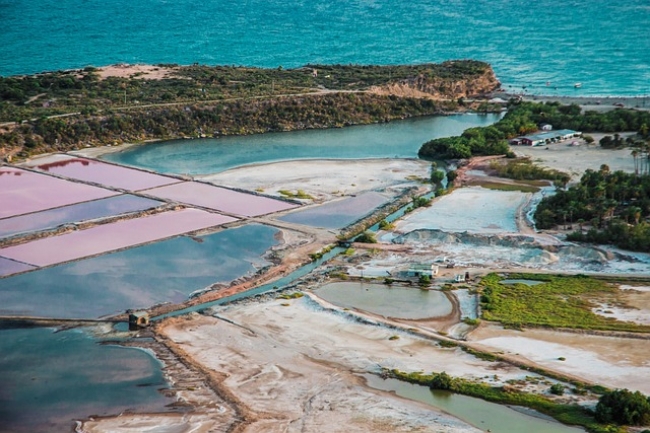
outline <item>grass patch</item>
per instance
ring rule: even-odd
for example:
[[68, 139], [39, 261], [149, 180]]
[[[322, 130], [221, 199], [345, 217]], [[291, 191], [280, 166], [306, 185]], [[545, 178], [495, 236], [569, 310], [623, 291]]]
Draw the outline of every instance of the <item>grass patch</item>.
[[276, 299], [298, 299], [303, 297], [304, 295], [304, 293], [300, 292], [293, 292], [295, 293], [287, 294], [281, 294], [276, 297]]
[[484, 182], [478, 182], [475, 184], [486, 189], [502, 191], [519, 191], [525, 193], [534, 193], [538, 192], [540, 188], [536, 186], [519, 184], [507, 184], [496, 182], [482, 181]]
[[315, 199], [313, 197], [302, 190], [298, 190], [294, 192], [287, 190], [279, 190], [278, 192], [283, 196], [288, 198], [301, 199], [307, 199], [311, 200]]
[[523, 284], [501, 284], [502, 277], [495, 274], [488, 274], [480, 283], [482, 287], [481, 302], [483, 319], [500, 322], [507, 327], [518, 329], [527, 326], [621, 331], [630, 332], [650, 332], [650, 327], [599, 316], [590, 310], [597, 305], [591, 303], [591, 299], [601, 296], [611, 296], [617, 292], [617, 287], [613, 284], [583, 275], [569, 276], [529, 274], [511, 274], [509, 278], [543, 281], [542, 284], [531, 286]]
[[454, 348], [458, 347], [458, 344], [454, 342], [450, 341], [442, 340], [438, 342], [438, 345], [443, 348]]

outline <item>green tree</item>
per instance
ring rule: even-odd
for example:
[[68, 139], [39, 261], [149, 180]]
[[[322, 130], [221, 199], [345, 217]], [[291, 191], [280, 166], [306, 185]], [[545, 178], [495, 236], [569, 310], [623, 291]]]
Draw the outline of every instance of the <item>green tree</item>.
[[602, 423], [615, 423], [625, 425], [646, 425], [650, 424], [650, 402], [647, 397], [642, 394], [638, 391], [632, 392], [626, 389], [607, 392], [601, 396], [597, 405], [595, 413], [596, 420]]
[[364, 233], [360, 235], [355, 239], [354, 240], [355, 242], [364, 243], [377, 243], [376, 237], [375, 237], [374, 233], [370, 232], [364, 232]]

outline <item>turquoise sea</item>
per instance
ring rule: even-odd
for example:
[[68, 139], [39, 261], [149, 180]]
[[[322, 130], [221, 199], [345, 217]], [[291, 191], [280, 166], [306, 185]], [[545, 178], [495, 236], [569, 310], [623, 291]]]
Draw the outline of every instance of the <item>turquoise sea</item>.
[[473, 58], [491, 63], [507, 90], [538, 94], [591, 95], [650, 95], [650, 3], [646, 0], [542, 0], [531, 2], [516, 0], [421, 0], [399, 1], [360, 0], [245, 0], [236, 2], [228, 0], [106, 0], [0, 0], [0, 76], [93, 66], [100, 66], [119, 62], [134, 63], [224, 64], [272, 67], [295, 67], [310, 63], [410, 64], [464, 58]]

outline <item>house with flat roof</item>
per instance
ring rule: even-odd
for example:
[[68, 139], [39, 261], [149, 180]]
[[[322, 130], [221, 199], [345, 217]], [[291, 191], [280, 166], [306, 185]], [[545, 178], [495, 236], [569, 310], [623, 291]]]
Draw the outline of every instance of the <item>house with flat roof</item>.
[[546, 132], [529, 135], [520, 138], [522, 145], [535, 146], [539, 146], [549, 144], [579, 136], [581, 135], [581, 132], [565, 129], [559, 130]]
[[439, 270], [438, 266], [431, 264], [414, 264], [404, 271], [404, 277], [418, 277], [424, 276], [433, 277], [437, 275]]

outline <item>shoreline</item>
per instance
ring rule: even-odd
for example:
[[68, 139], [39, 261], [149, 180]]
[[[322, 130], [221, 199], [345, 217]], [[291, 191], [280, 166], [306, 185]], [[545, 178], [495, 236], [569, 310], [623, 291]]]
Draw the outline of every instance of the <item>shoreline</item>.
[[633, 96], [619, 95], [612, 95], [594, 96], [590, 95], [584, 96], [529, 94], [504, 91], [499, 91], [490, 95], [491, 97], [503, 99], [507, 101], [511, 98], [522, 98], [523, 101], [530, 102], [558, 102], [565, 105], [575, 104], [583, 106], [588, 106], [603, 111], [619, 108], [650, 110], [650, 95], [637, 95]]

